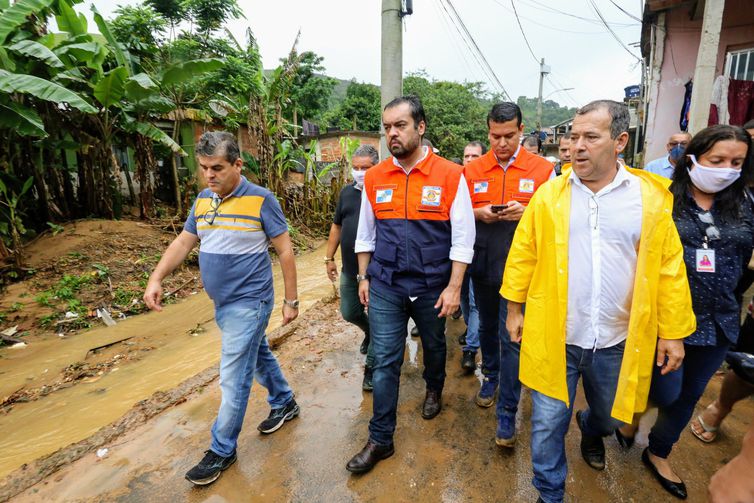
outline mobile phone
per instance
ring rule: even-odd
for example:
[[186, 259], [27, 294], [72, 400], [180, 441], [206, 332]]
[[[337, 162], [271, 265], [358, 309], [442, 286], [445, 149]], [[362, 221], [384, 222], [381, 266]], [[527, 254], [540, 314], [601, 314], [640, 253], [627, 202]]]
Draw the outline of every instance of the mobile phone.
[[502, 205], [491, 205], [491, 211], [495, 213], [496, 213], [500, 212], [504, 210], [509, 206], [504, 204]]

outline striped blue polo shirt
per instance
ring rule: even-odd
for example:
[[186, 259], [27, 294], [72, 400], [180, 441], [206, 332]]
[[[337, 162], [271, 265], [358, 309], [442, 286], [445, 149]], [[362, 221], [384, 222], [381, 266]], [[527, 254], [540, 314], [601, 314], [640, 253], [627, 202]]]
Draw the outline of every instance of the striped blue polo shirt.
[[[242, 176], [239, 186], [229, 195], [221, 199], [209, 189], [204, 189], [197, 197], [184, 226], [186, 231], [198, 236], [200, 243], [199, 263], [204, 288], [217, 307], [241, 301], [272, 301], [274, 296], [271, 263], [268, 252], [269, 238], [277, 237], [288, 230], [287, 223], [276, 197], [268, 190], [252, 183]], [[217, 208], [217, 214], [212, 221], [213, 206]]]

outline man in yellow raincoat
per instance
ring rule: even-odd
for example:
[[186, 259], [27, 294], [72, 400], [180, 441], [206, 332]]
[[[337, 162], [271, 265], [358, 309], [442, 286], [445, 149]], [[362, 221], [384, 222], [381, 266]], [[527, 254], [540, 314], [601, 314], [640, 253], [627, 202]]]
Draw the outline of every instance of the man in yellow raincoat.
[[696, 329], [679, 236], [672, 219], [672, 196], [660, 177], [618, 165], [617, 158], [628, 142], [629, 113], [625, 104], [604, 100], [590, 103], [577, 112], [571, 133], [571, 170], [543, 185], [534, 195], [517, 228], [505, 268], [501, 295], [508, 300], [507, 328], [513, 342], [521, 341], [520, 380], [533, 391], [531, 447], [535, 486], [542, 501], [547, 503], [563, 501], [567, 471], [564, 440], [569, 426], [578, 381], [581, 376], [589, 409], [577, 412], [576, 419], [582, 434], [581, 453], [588, 465], [601, 471], [605, 467], [603, 437], [612, 433], [621, 422], [631, 422], [634, 412], [645, 410], [653, 365], [663, 366], [663, 374], [677, 369], [683, 360], [683, 339]]

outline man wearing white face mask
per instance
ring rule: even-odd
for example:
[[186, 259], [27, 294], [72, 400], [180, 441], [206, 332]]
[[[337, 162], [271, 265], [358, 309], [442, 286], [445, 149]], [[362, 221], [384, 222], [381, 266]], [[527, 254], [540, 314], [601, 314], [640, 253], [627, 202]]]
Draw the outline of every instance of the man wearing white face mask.
[[[674, 196], [673, 218], [681, 239], [697, 328], [684, 342], [685, 357], [680, 371], [660, 376], [654, 373], [649, 398], [659, 409], [657, 420], [649, 435], [649, 445], [641, 458], [665, 490], [679, 498], [686, 499], [686, 487], [671, 466], [668, 459], [672, 449], [691, 418], [696, 404], [710, 379], [721, 364], [729, 348], [738, 339], [741, 307], [735, 291], [750, 259], [754, 245], [754, 217], [750, 203], [746, 204], [745, 187], [753, 181], [754, 169], [751, 159], [752, 140], [742, 128], [719, 124], [703, 130], [692, 138], [682, 159], [678, 161], [670, 188]], [[632, 445], [636, 426], [626, 425], [617, 431], [618, 440], [625, 447]], [[704, 422], [698, 421], [703, 429]]]
[[358, 224], [362, 190], [366, 171], [380, 161], [377, 150], [370, 145], [360, 145], [352, 156], [352, 168], [351, 173], [354, 183], [343, 188], [340, 194], [330, 231], [325, 259], [324, 259], [328, 276], [331, 281], [335, 282], [339, 278], [334, 256], [340, 244], [341, 249], [342, 271], [340, 282], [340, 307], [343, 318], [363, 330], [365, 335], [359, 351], [367, 356], [364, 377], [362, 385], [363, 390], [372, 391], [372, 368], [374, 356], [370, 342], [368, 318], [359, 299], [357, 282], [358, 266], [354, 248]]
[[688, 132], [681, 132], [671, 135], [666, 146], [668, 155], [654, 160], [647, 163], [644, 168], [647, 171], [664, 177], [670, 179], [673, 177], [673, 172], [678, 161], [683, 155], [691, 136]]

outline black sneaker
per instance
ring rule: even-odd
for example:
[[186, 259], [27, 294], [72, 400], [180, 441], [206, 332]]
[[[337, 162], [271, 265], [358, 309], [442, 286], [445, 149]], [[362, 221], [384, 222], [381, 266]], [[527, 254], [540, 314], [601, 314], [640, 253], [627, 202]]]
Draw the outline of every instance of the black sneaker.
[[300, 409], [295, 400], [293, 398], [286, 406], [278, 408], [272, 409], [267, 419], [266, 419], [259, 424], [258, 429], [262, 434], [269, 434], [274, 432], [281, 428], [285, 422], [290, 420], [299, 415]]
[[373, 369], [370, 367], [365, 367], [363, 380], [362, 385], [362, 390], [367, 391], [373, 391], [373, 385], [372, 381], [373, 377]]
[[461, 363], [461, 367], [463, 371], [467, 374], [473, 373], [476, 369], [476, 351], [463, 351], [462, 356]]
[[185, 474], [185, 478], [194, 484], [202, 486], [211, 484], [219, 478], [222, 472], [231, 466], [237, 459], [235, 450], [231, 456], [223, 457], [210, 450], [207, 450], [203, 459]]
[[368, 348], [370, 340], [369, 335], [365, 335], [365, 336], [360, 346], [360, 352], [362, 355], [366, 355], [368, 351]]
[[459, 345], [464, 346], [466, 345], [466, 339], [467, 331], [464, 331], [463, 333], [459, 335], [458, 340]]

